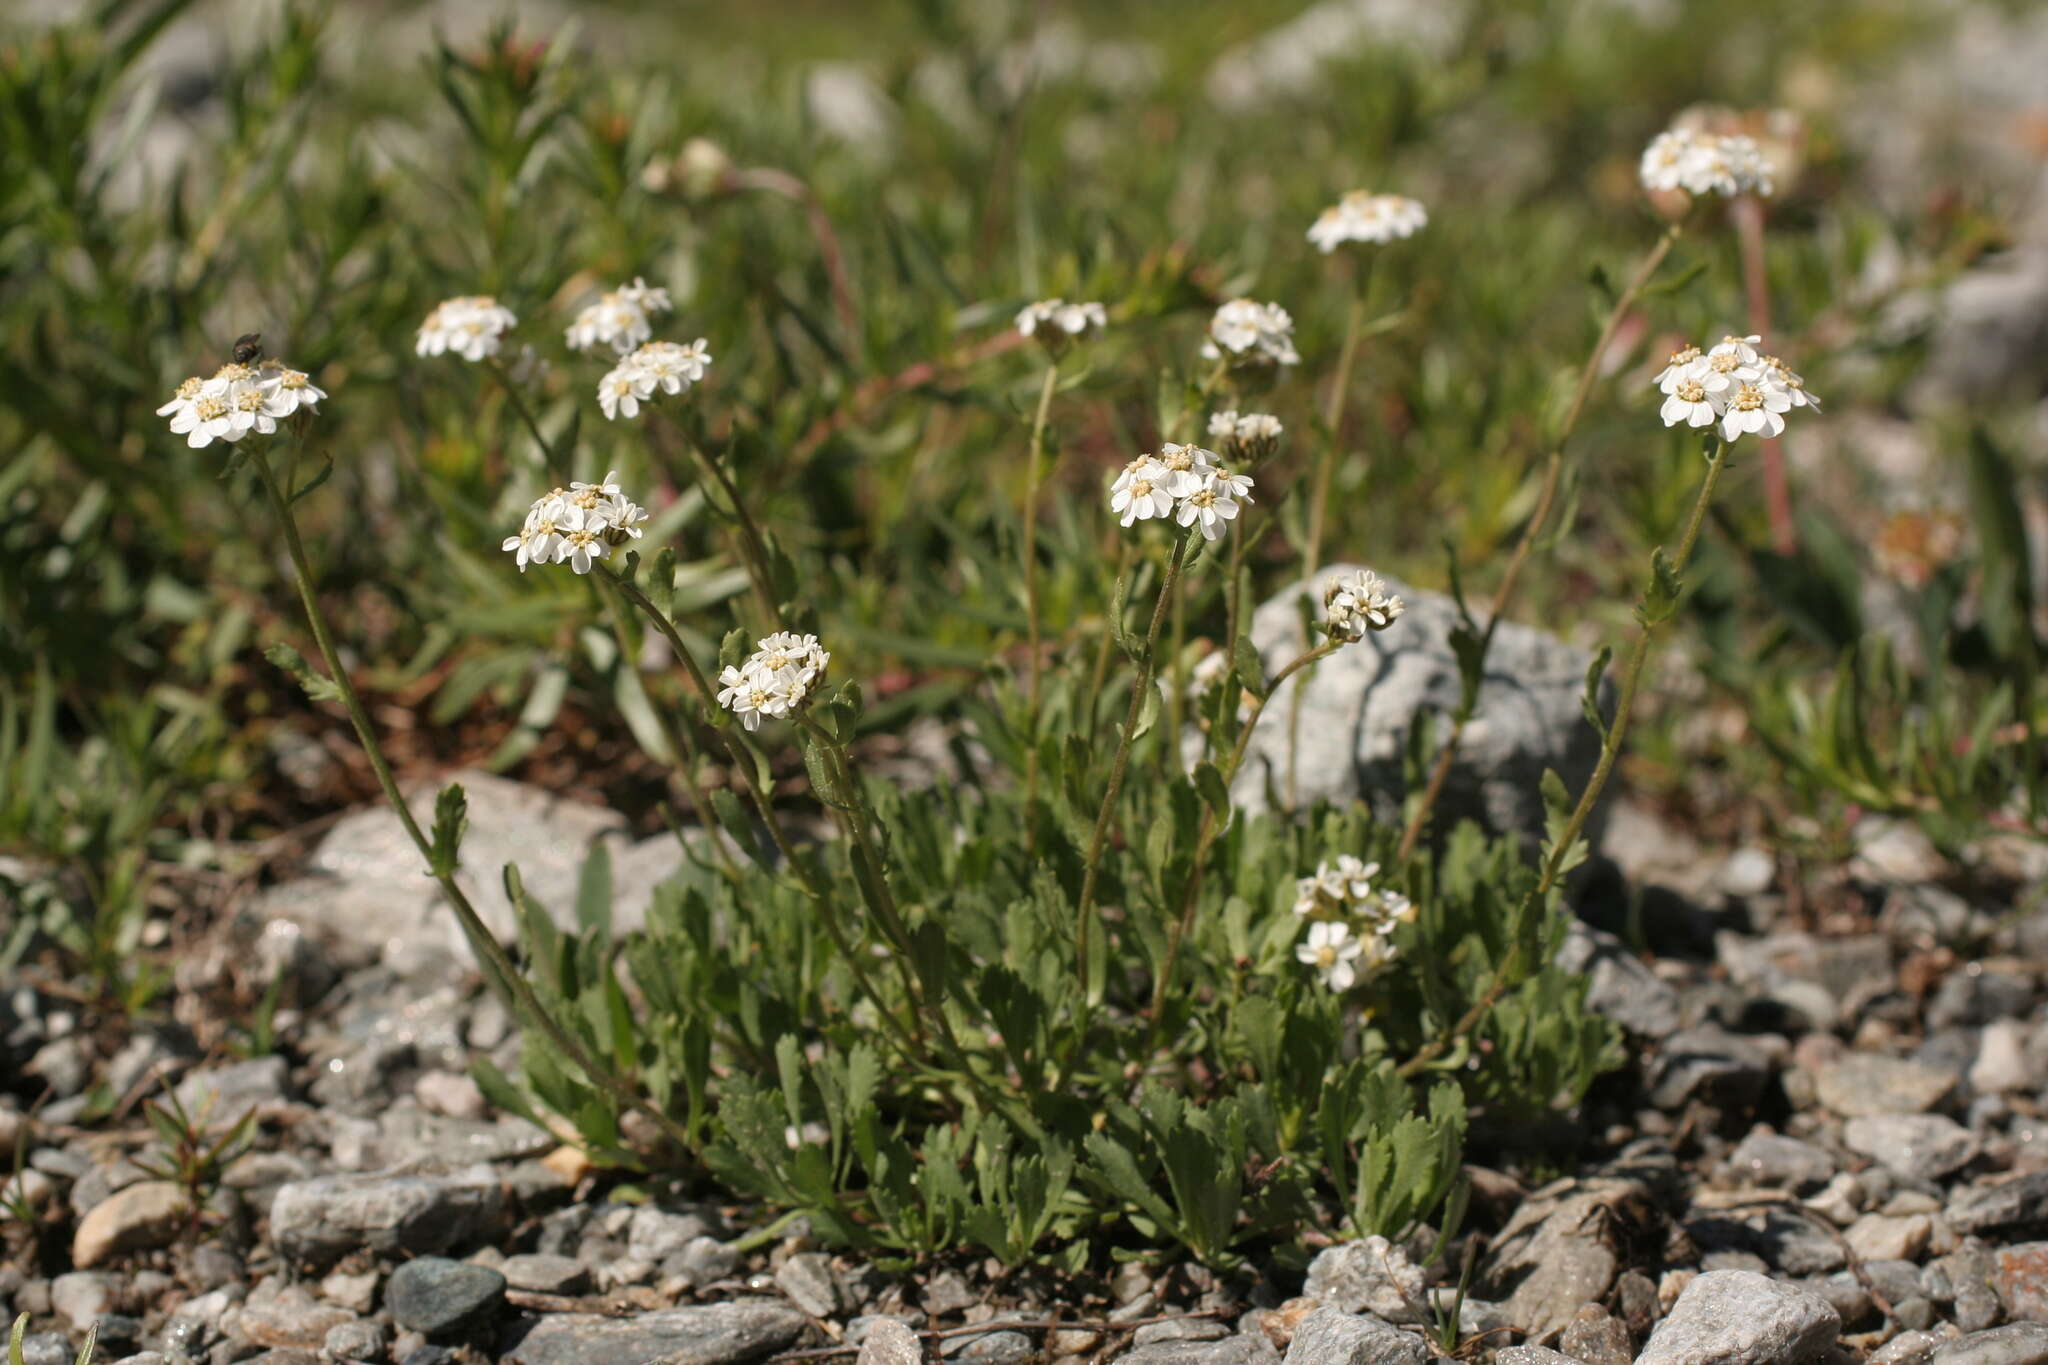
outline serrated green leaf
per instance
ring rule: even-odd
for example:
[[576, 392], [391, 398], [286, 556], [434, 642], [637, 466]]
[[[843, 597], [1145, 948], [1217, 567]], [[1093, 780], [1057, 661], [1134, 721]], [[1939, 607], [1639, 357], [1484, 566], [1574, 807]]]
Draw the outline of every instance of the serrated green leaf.
[[265, 651], [266, 657], [274, 664], [290, 674], [309, 698], [317, 702], [339, 702], [344, 700], [344, 693], [335, 681], [315, 671], [296, 648], [284, 641], [272, 643]]

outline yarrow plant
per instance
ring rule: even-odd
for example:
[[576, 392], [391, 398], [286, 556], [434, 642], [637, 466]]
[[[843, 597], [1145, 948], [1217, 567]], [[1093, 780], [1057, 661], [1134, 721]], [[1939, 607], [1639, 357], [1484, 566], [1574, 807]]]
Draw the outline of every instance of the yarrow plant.
[[1348, 990], [1359, 980], [1391, 964], [1400, 953], [1392, 937], [1397, 928], [1414, 922], [1418, 908], [1405, 894], [1373, 885], [1381, 866], [1345, 853], [1332, 862], [1319, 863], [1314, 874], [1298, 879], [1293, 913], [1309, 923], [1306, 942], [1296, 948], [1296, 960], [1316, 968], [1324, 987], [1336, 991]]
[[1646, 189], [1663, 192], [1682, 190], [1696, 198], [1714, 195], [1730, 198], [1746, 194], [1771, 195], [1773, 188], [1769, 164], [1755, 139], [1742, 134], [1719, 134], [1682, 126], [1660, 133], [1642, 153], [1639, 175]]
[[1345, 194], [1337, 204], [1325, 209], [1307, 231], [1307, 238], [1326, 255], [1347, 243], [1384, 244], [1411, 236], [1427, 225], [1428, 217], [1424, 206], [1416, 200], [1397, 195], [1354, 190]]
[[621, 356], [626, 356], [653, 337], [652, 316], [672, 310], [671, 299], [666, 289], [648, 285], [637, 276], [632, 284], [620, 286], [603, 294], [600, 299], [582, 309], [565, 333], [567, 345], [574, 351], [584, 351], [608, 345]]
[[1405, 605], [1401, 597], [1387, 593], [1385, 583], [1371, 569], [1361, 569], [1350, 575], [1333, 579], [1325, 589], [1326, 628], [1333, 637], [1354, 642], [1363, 639], [1367, 634], [1386, 630], [1404, 613]]
[[420, 356], [437, 356], [451, 352], [470, 362], [482, 362], [498, 355], [504, 337], [517, 323], [516, 316], [490, 296], [463, 296], [446, 300], [436, 306], [419, 329], [415, 349]]
[[1172, 516], [1183, 527], [1197, 527], [1206, 540], [1220, 538], [1225, 523], [1238, 517], [1241, 504], [1251, 502], [1252, 477], [1226, 468], [1215, 452], [1199, 447], [1166, 443], [1157, 454], [1142, 455], [1127, 464], [1111, 485], [1110, 507], [1125, 528], [1139, 521]]
[[1722, 440], [1731, 443], [1747, 433], [1775, 438], [1785, 430], [1784, 414], [1796, 407], [1820, 408], [1817, 400], [1806, 390], [1803, 379], [1778, 358], [1756, 350], [1760, 336], [1729, 336], [1706, 351], [1690, 345], [1672, 354], [1653, 381], [1666, 397], [1659, 414], [1667, 426], [1709, 427], [1719, 422]]
[[1278, 417], [1267, 413], [1240, 413], [1232, 408], [1213, 414], [1208, 425], [1209, 436], [1234, 458], [1253, 466], [1260, 464], [1274, 454], [1284, 433], [1284, 426]]
[[277, 423], [302, 410], [312, 412], [328, 394], [312, 384], [308, 375], [269, 359], [256, 365], [232, 361], [204, 380], [195, 376], [182, 382], [173, 397], [156, 411], [158, 415], [169, 417], [169, 430], [186, 437], [188, 446], [202, 449], [216, 440], [233, 443], [251, 434], [269, 435], [277, 431]]
[[763, 718], [782, 718], [802, 708], [823, 675], [831, 657], [814, 635], [777, 632], [759, 640], [753, 653], [741, 665], [724, 667], [719, 676], [718, 703], [740, 718], [747, 731], [757, 730]]
[[607, 419], [636, 417], [642, 404], [658, 393], [680, 394], [702, 379], [713, 361], [704, 338], [686, 345], [662, 341], [644, 343], [622, 360], [598, 382], [598, 402]]
[[1101, 302], [1070, 302], [1055, 298], [1030, 303], [1017, 314], [1015, 325], [1019, 333], [1035, 340], [1056, 358], [1069, 346], [1107, 327], [1107, 311]]
[[1293, 366], [1301, 360], [1293, 342], [1294, 321], [1289, 313], [1277, 304], [1241, 298], [1220, 305], [1212, 319], [1201, 352], [1202, 358], [1237, 366], [1268, 365]]
[[514, 553], [521, 573], [532, 563], [568, 563], [577, 574], [586, 574], [613, 549], [643, 536], [641, 525], [650, 514], [625, 496], [611, 471], [598, 483], [573, 482], [567, 489], [556, 487], [532, 502], [520, 531], [502, 541], [501, 550]]

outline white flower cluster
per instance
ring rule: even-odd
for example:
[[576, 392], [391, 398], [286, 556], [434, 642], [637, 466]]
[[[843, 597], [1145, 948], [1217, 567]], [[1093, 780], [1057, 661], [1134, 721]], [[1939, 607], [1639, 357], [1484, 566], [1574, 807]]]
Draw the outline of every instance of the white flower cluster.
[[1404, 613], [1405, 606], [1401, 597], [1387, 593], [1385, 583], [1371, 569], [1361, 569], [1349, 575], [1335, 578], [1325, 587], [1324, 598], [1327, 627], [1333, 638], [1354, 642], [1363, 639], [1367, 633], [1385, 630]]
[[1235, 410], [1225, 410], [1211, 416], [1208, 433], [1235, 458], [1256, 464], [1273, 454], [1285, 429], [1277, 416], [1263, 413], [1240, 413]]
[[676, 395], [702, 380], [712, 361], [707, 342], [702, 338], [687, 345], [668, 342], [646, 342], [624, 358], [599, 381], [598, 400], [606, 418], [615, 420], [621, 414], [629, 418], [636, 416], [640, 406], [658, 391]]
[[1146, 454], [1130, 462], [1114, 481], [1111, 491], [1111, 510], [1120, 516], [1122, 526], [1129, 527], [1138, 521], [1173, 516], [1182, 527], [1197, 526], [1206, 540], [1219, 539], [1224, 523], [1237, 517], [1241, 503], [1251, 502], [1252, 478], [1226, 468], [1213, 450], [1167, 443], [1157, 455]]
[[191, 377], [181, 382], [172, 399], [155, 411], [170, 418], [169, 430], [187, 437], [189, 447], [202, 448], [217, 440], [233, 443], [252, 432], [265, 435], [275, 433], [277, 422], [303, 408], [311, 412], [327, 394], [310, 382], [308, 375], [268, 359], [258, 366], [235, 363], [224, 365], [210, 379]]
[[1819, 401], [1806, 390], [1803, 379], [1776, 357], [1756, 350], [1760, 336], [1729, 336], [1705, 352], [1693, 345], [1672, 354], [1654, 381], [1666, 397], [1659, 412], [1666, 426], [1708, 427], [1719, 421], [1721, 439], [1732, 442], [1748, 432], [1775, 438], [1785, 429], [1784, 413], [1800, 406], [1819, 410]]
[[1745, 135], [1724, 135], [1676, 126], [1656, 136], [1642, 155], [1639, 175], [1644, 186], [1651, 191], [1683, 190], [1696, 197], [1714, 193], [1731, 198], [1748, 192], [1768, 196], [1773, 189], [1769, 163], [1757, 141]]
[[567, 343], [572, 350], [584, 351], [599, 345], [609, 345], [622, 357], [653, 337], [651, 315], [671, 311], [672, 305], [667, 289], [647, 285], [637, 276], [631, 285], [624, 285], [603, 294], [598, 301], [585, 307], [566, 331]]
[[446, 300], [435, 307], [419, 330], [416, 352], [422, 356], [437, 356], [451, 351], [471, 362], [480, 362], [497, 354], [504, 336], [517, 322], [515, 315], [490, 296], [464, 296]]
[[1381, 244], [1409, 237], [1427, 225], [1427, 212], [1418, 201], [1403, 196], [1355, 190], [1345, 194], [1337, 204], [1324, 210], [1307, 232], [1308, 239], [1327, 255], [1346, 242]]
[[521, 573], [531, 563], [569, 563], [577, 574], [588, 573], [595, 562], [606, 558], [611, 548], [643, 535], [640, 524], [648, 519], [648, 513], [623, 494], [612, 471], [599, 483], [573, 482], [568, 489], [555, 488], [532, 503], [520, 532], [502, 541], [501, 549], [514, 553]]
[[[1398, 953], [1391, 936], [1397, 926], [1414, 922], [1418, 908], [1401, 892], [1374, 887], [1372, 881], [1381, 868], [1348, 855], [1339, 855], [1334, 866], [1322, 861], [1313, 875], [1298, 879], [1294, 914], [1312, 921], [1306, 943], [1296, 946], [1297, 960], [1317, 969], [1326, 988], [1340, 991], [1349, 989], [1362, 974], [1368, 974], [1394, 960]], [[1354, 932], [1354, 922], [1363, 932], [1362, 938]]]
[[1043, 346], [1056, 354], [1066, 346], [1106, 327], [1107, 318], [1105, 306], [1098, 302], [1069, 302], [1056, 298], [1031, 303], [1019, 312], [1015, 321], [1016, 330], [1026, 337], [1036, 338]]
[[1288, 312], [1278, 305], [1240, 298], [1221, 305], [1212, 319], [1201, 354], [1207, 360], [1227, 359], [1236, 365], [1267, 364], [1290, 366], [1298, 363], [1300, 358], [1293, 344], [1293, 321]]
[[726, 666], [719, 675], [718, 703], [738, 716], [748, 731], [757, 730], [763, 717], [782, 717], [801, 707], [818, 680], [822, 678], [830, 658], [815, 635], [778, 632], [758, 641], [755, 651], [739, 667]]

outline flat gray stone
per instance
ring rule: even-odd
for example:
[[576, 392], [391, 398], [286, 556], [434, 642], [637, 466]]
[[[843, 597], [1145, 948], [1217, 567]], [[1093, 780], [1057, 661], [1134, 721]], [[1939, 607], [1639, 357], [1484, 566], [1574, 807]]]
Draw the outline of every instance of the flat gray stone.
[[1512, 1325], [1526, 1337], [1544, 1337], [1565, 1327], [1581, 1304], [1604, 1300], [1622, 1267], [1610, 1226], [1617, 1223], [1645, 1234], [1662, 1229], [1648, 1186], [1634, 1179], [1597, 1177], [1583, 1181], [1559, 1181], [1524, 1200], [1499, 1235], [1481, 1271], [1478, 1291], [1491, 1300], [1506, 1295], [1501, 1305]]
[[[1460, 701], [1459, 671], [1449, 638], [1458, 616], [1452, 598], [1389, 580], [1387, 589], [1403, 598], [1407, 610], [1393, 627], [1340, 650], [1282, 685], [1269, 702], [1249, 742], [1232, 794], [1242, 810], [1265, 809], [1267, 790], [1288, 791], [1290, 722], [1297, 691], [1301, 698], [1294, 790], [1298, 803], [1367, 801], [1378, 819], [1398, 821], [1405, 792], [1404, 755], [1412, 728], [1425, 713], [1448, 717]], [[1506, 621], [1495, 634], [1475, 717], [1467, 728], [1433, 818], [1439, 830], [1469, 818], [1494, 831], [1540, 840], [1544, 817], [1539, 785], [1545, 769], [1555, 769], [1573, 792], [1583, 786], [1597, 760], [1601, 740], [1583, 717], [1580, 702], [1591, 655], [1547, 633]], [[1249, 632], [1270, 677], [1305, 649], [1297, 602], [1306, 590], [1320, 615], [1324, 585], [1358, 567], [1333, 564], [1309, 582], [1289, 586], [1255, 609]], [[1438, 745], [1448, 734], [1447, 724], [1438, 726]]]
[[2027, 1227], [2048, 1223], [2048, 1172], [2037, 1172], [1965, 1189], [1952, 1196], [1946, 1211], [1947, 1220], [1956, 1231], [1963, 1233], [1986, 1233]]
[[1319, 1308], [1309, 1314], [1295, 1329], [1285, 1359], [1285, 1365], [1426, 1365], [1430, 1355], [1419, 1337], [1397, 1329], [1374, 1316], [1347, 1314], [1332, 1308]]
[[1876, 1161], [1900, 1175], [1917, 1180], [1937, 1180], [1962, 1167], [1977, 1155], [1980, 1143], [1975, 1134], [1946, 1116], [1931, 1114], [1879, 1114], [1852, 1118], [1843, 1127], [1843, 1143], [1848, 1149]]
[[804, 1252], [790, 1256], [775, 1272], [776, 1284], [790, 1300], [811, 1317], [832, 1317], [844, 1312], [848, 1306], [846, 1293], [829, 1255], [821, 1252]]
[[394, 1271], [385, 1287], [385, 1305], [398, 1326], [421, 1333], [431, 1340], [448, 1340], [465, 1336], [488, 1324], [504, 1306], [507, 1278], [497, 1270], [437, 1256], [424, 1256], [405, 1262]]
[[1729, 1171], [1751, 1185], [1786, 1188], [1796, 1191], [1825, 1185], [1836, 1172], [1836, 1160], [1825, 1151], [1800, 1139], [1782, 1135], [1754, 1132], [1745, 1137], [1728, 1159]]
[[501, 1355], [501, 1365], [741, 1365], [791, 1347], [808, 1325], [800, 1310], [778, 1300], [746, 1299], [714, 1304], [673, 1308], [626, 1318], [574, 1314], [548, 1315], [535, 1323]]
[[1136, 1347], [1118, 1358], [1117, 1365], [1266, 1365], [1282, 1365], [1282, 1355], [1262, 1332], [1250, 1332], [1209, 1340], [1178, 1339], [1152, 1342]]
[[1975, 1332], [1936, 1348], [1928, 1358], [1930, 1365], [2048, 1365], [2048, 1325], [2033, 1323], [2017, 1323], [2003, 1327]]
[[1377, 1235], [1323, 1249], [1310, 1263], [1302, 1295], [1345, 1313], [1366, 1312], [1394, 1324], [1426, 1321], [1428, 1316], [1423, 1298], [1424, 1276], [1400, 1248]]
[[[460, 882], [476, 910], [502, 939], [512, 937], [516, 917], [503, 887], [503, 867], [517, 863], [528, 895], [566, 929], [574, 930], [576, 891], [582, 866], [596, 843], [605, 843], [612, 857], [615, 923], [620, 930], [640, 927], [654, 888], [684, 865], [672, 835], [633, 841], [619, 814], [478, 771], [464, 770], [408, 793], [408, 804], [423, 827], [430, 827], [438, 792], [448, 784], [464, 786], [470, 823], [463, 843]], [[381, 805], [346, 815], [323, 837], [301, 874], [258, 897], [255, 914], [285, 918], [359, 956], [378, 956], [388, 944], [416, 944], [424, 930], [464, 961], [472, 956], [458, 924], [394, 813]]]
[[484, 1239], [497, 1227], [503, 1208], [501, 1187], [495, 1173], [485, 1165], [454, 1173], [403, 1175], [378, 1174], [329, 1176], [282, 1185], [271, 1205], [271, 1239], [285, 1259], [322, 1269], [349, 1252], [363, 1247], [385, 1255], [437, 1254]]
[[1615, 935], [1574, 921], [1554, 960], [1559, 968], [1588, 977], [1586, 1007], [1642, 1037], [1663, 1038], [1677, 1030], [1681, 1022], [1680, 998], [1675, 988], [1660, 978]]
[[1687, 1286], [1670, 1313], [1656, 1328], [1637, 1360], [1637, 1365], [1800, 1365], [1833, 1346], [1842, 1326], [1834, 1307], [1809, 1290], [1752, 1272], [1728, 1270], [1702, 1273]]
[[1886, 1114], [1913, 1114], [1931, 1110], [1954, 1093], [1956, 1074], [1910, 1060], [1857, 1052], [1817, 1066], [1813, 1076], [1816, 1096], [1825, 1107], [1846, 1118]]
[[871, 1320], [859, 1343], [859, 1350], [855, 1365], [923, 1365], [924, 1355], [922, 1344], [911, 1328], [893, 1317], [881, 1316]]
[[511, 1256], [499, 1268], [510, 1288], [527, 1292], [561, 1295], [576, 1295], [588, 1291], [591, 1282], [589, 1267], [568, 1256], [530, 1253]]

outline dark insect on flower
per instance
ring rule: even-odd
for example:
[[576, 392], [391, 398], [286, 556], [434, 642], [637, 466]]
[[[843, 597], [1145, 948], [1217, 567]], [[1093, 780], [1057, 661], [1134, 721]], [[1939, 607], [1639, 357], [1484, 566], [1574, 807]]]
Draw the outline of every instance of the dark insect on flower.
[[261, 333], [247, 333], [237, 338], [232, 347], [231, 358], [234, 363], [244, 365], [252, 365], [262, 356]]

